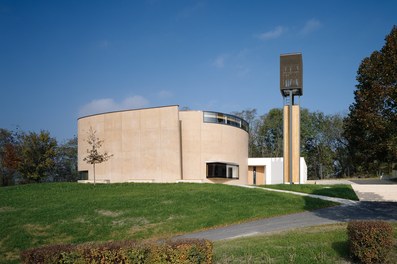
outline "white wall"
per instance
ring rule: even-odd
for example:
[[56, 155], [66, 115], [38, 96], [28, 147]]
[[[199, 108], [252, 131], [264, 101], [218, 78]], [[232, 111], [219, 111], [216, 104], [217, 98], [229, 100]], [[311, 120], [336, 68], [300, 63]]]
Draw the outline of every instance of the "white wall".
[[283, 158], [271, 158], [271, 177], [272, 179], [270, 184], [282, 184], [283, 182]]
[[300, 184], [303, 184], [307, 182], [307, 165], [303, 157], [301, 157], [300, 160]]
[[[248, 158], [248, 166], [265, 166], [265, 170], [266, 184], [283, 184], [283, 157], [278, 157], [276, 158]], [[307, 179], [307, 166], [305, 161], [302, 156], [300, 159], [300, 184], [306, 183]]]

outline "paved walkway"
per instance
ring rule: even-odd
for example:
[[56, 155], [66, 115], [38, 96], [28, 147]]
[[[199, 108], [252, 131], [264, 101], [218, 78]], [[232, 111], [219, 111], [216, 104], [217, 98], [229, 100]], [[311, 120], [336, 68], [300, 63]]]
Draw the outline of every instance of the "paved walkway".
[[[212, 241], [237, 238], [256, 235], [276, 232], [298, 228], [343, 222], [354, 220], [376, 220], [397, 221], [397, 201], [397, 184], [393, 184], [387, 185], [378, 183], [374, 184], [362, 181], [358, 182], [348, 181], [352, 186], [360, 200], [359, 202], [344, 199], [286, 191], [263, 188], [262, 189], [271, 191], [292, 193], [296, 195], [307, 196], [341, 203], [342, 205], [333, 207], [299, 213], [264, 219], [207, 230], [184, 235], [175, 238], [193, 238], [208, 239]], [[316, 184], [336, 184], [324, 181]], [[253, 186], [240, 186], [250, 188], [261, 188]], [[342, 184], [341, 180], [335, 183]]]
[[316, 198], [324, 200], [332, 201], [338, 203], [348, 205], [352, 205], [357, 203], [357, 201], [354, 201], [346, 199], [341, 198], [331, 197], [319, 195], [310, 194], [283, 190], [272, 189], [263, 187], [252, 186], [244, 185], [238, 185], [241, 187], [249, 188], [262, 189], [267, 191], [278, 192], [287, 193], [296, 195], [301, 196]]
[[397, 183], [392, 181], [387, 180], [373, 179], [362, 179], [348, 180], [343, 179], [339, 180], [328, 180], [308, 181], [308, 183], [317, 184], [350, 184], [358, 196], [360, 201], [388, 201], [397, 202]]

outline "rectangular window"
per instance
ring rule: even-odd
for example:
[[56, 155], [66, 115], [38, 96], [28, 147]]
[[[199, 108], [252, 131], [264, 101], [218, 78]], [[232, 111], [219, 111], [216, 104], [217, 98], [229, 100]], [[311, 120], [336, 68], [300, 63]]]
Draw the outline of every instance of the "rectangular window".
[[228, 173], [227, 178], [238, 179], [239, 179], [239, 166], [237, 165], [229, 165], [228, 163], [227, 167]]
[[79, 171], [79, 179], [82, 180], [88, 180], [88, 171]]
[[214, 112], [203, 112], [203, 119], [204, 123], [224, 124], [240, 128], [248, 132], [249, 127], [247, 122], [244, 120], [238, 117], [233, 115], [225, 114]]
[[226, 164], [222, 163], [207, 163], [207, 178], [226, 178]]
[[212, 112], [204, 112], [204, 122], [209, 123], [218, 123], [217, 114]]
[[237, 127], [241, 127], [241, 119], [237, 119], [237, 118], [232, 116], [228, 116], [227, 119], [227, 124], [233, 126]]
[[219, 120], [217, 120], [219, 124], [225, 124], [226, 122], [226, 116], [220, 113], [218, 113], [217, 115], [217, 119]]
[[216, 162], [209, 162], [211, 163], [207, 163], [207, 178], [224, 178], [235, 179], [239, 179], [239, 167], [238, 165]]

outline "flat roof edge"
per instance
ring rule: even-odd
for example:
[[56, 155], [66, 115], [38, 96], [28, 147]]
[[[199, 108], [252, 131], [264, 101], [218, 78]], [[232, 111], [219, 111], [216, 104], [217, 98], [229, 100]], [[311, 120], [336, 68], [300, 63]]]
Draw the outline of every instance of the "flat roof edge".
[[93, 114], [85, 115], [77, 118], [77, 120], [79, 120], [85, 118], [101, 115], [114, 113], [125, 112], [132, 111], [136, 111], [150, 109], [164, 108], [171, 107], [178, 107], [179, 109], [179, 105], [164, 105], [166, 106], [148, 107], [132, 109], [117, 110], [113, 111], [104, 112]]

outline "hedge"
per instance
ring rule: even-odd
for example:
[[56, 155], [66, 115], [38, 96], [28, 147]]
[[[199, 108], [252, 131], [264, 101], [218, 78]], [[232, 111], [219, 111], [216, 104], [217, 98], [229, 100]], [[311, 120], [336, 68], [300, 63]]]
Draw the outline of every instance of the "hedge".
[[382, 221], [353, 221], [348, 223], [347, 229], [348, 235], [350, 255], [354, 259], [366, 264], [373, 263], [386, 263], [393, 247], [393, 228], [389, 223]]
[[61, 264], [110, 263], [138, 264], [153, 263], [162, 263], [185, 264], [195, 263], [200, 264], [208, 264], [212, 263], [212, 251], [213, 247], [212, 242], [207, 240], [189, 239], [184, 240], [169, 240], [165, 241], [137, 242], [133, 241], [111, 242], [100, 244], [62, 245], [54, 245], [31, 249], [25, 251], [21, 253], [21, 257], [22, 263], [47, 264], [57, 263]]

